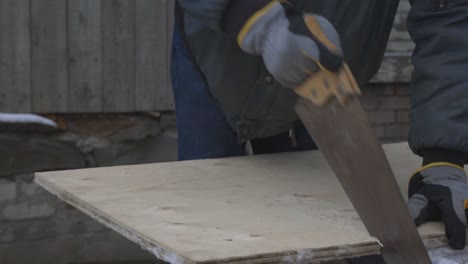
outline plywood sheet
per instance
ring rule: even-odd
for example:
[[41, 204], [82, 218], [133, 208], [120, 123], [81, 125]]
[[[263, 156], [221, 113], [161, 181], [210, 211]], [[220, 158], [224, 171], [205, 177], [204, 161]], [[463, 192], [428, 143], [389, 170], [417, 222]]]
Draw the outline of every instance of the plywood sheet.
[[[52, 193], [145, 248], [161, 259], [174, 263], [235, 263], [310, 262], [379, 253], [379, 242], [370, 237], [319, 151], [290, 153], [233, 158], [165, 163], [42, 173], [37, 173], [36, 182]], [[406, 144], [394, 144], [385, 148], [402, 189], [406, 190], [409, 174], [420, 165], [420, 160], [412, 154]], [[443, 227], [437, 223], [423, 225], [420, 231], [428, 245], [443, 244]]]

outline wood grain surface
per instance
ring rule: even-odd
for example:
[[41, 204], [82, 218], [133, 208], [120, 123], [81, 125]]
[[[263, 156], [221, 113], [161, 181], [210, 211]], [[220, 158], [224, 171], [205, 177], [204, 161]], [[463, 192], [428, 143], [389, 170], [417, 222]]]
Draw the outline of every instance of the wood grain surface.
[[[379, 253], [380, 247], [377, 240], [369, 235], [334, 175], [319, 151], [204, 160], [140, 165], [38, 173], [35, 180], [38, 184], [67, 202], [151, 252], [159, 258], [172, 263], [260, 263], [285, 262], [289, 263], [316, 262]], [[420, 164], [420, 159], [412, 154], [406, 143], [385, 146], [385, 150], [402, 191], [406, 193], [408, 177]], [[419, 230], [428, 248], [445, 244], [443, 226], [439, 223], [430, 223], [422, 226]]]

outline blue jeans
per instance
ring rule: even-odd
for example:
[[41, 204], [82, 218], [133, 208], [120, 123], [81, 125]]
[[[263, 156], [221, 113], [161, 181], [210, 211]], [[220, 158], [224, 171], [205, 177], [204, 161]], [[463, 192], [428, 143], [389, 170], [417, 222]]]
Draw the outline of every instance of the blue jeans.
[[[205, 80], [192, 60], [190, 53], [186, 50], [183, 38], [180, 33], [176, 24], [173, 36], [171, 59], [171, 78], [175, 100], [178, 132], [179, 156], [180, 160], [215, 158], [245, 155], [245, 145], [238, 142], [236, 133], [229, 125], [225, 118], [223, 111], [215, 99], [211, 94]], [[253, 139], [251, 143], [254, 154], [263, 154], [281, 152], [299, 151], [317, 149], [317, 147], [303, 126], [299, 125], [295, 130], [295, 143], [293, 145], [289, 132], [266, 138]]]

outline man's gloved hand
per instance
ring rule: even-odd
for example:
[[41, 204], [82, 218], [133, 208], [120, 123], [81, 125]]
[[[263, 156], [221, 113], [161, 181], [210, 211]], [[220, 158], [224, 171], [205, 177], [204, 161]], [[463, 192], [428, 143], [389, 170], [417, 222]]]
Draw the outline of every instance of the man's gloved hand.
[[336, 72], [342, 67], [343, 59], [339, 36], [332, 24], [322, 16], [298, 13], [285, 1], [272, 1], [249, 18], [242, 28], [237, 39], [240, 46], [245, 52], [262, 56], [266, 67], [276, 80], [285, 87], [294, 88], [301, 84], [320, 67], [324, 69]]
[[428, 164], [416, 172], [412, 177], [409, 184], [409, 198], [408, 207], [413, 218], [417, 226], [426, 221], [443, 221], [445, 224], [445, 231], [450, 246], [455, 249], [463, 249], [465, 245], [466, 236], [467, 218], [465, 210], [468, 204], [468, 192], [467, 175], [463, 168], [454, 164], [443, 162]]

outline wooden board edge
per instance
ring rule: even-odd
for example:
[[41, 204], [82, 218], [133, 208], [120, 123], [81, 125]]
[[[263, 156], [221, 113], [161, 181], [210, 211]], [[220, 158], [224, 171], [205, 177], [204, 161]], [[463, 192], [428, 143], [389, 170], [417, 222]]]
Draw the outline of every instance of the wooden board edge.
[[374, 255], [380, 254], [380, 245], [376, 242], [368, 242], [366, 243], [361, 243], [353, 245], [347, 245], [334, 247], [315, 249], [305, 249], [290, 251], [285, 251], [278, 253], [266, 254], [237, 258], [233, 258], [201, 262], [198, 264], [243, 264], [247, 263], [252, 264], [288, 263], [320, 263], [324, 261], [330, 261], [356, 257]]
[[85, 203], [81, 203], [75, 196], [67, 192], [62, 193], [58, 187], [53, 182], [49, 181], [39, 173], [35, 173], [33, 181], [48, 192], [56, 196], [63, 201], [71, 205], [80, 211], [89, 216], [98, 222], [109, 228], [136, 244], [140, 246], [145, 250], [149, 252], [157, 258], [172, 264], [198, 264], [181, 255], [176, 254], [172, 251], [156, 242], [154, 242], [146, 236], [129, 229], [128, 227], [121, 223], [115, 221], [101, 212]]
[[174, 264], [209, 264], [222, 263], [239, 264], [247, 262], [257, 264], [278, 263], [317, 262], [355, 257], [376, 254], [380, 254], [380, 247], [377, 242], [359, 243], [361, 244], [315, 249], [305, 249], [252, 256], [205, 261], [197, 262], [177, 254], [156, 242], [153, 241], [143, 234], [133, 231], [123, 224], [111, 219], [102, 212], [84, 202], [79, 201], [79, 199], [72, 194], [64, 191], [53, 183], [42, 176], [43, 173], [35, 173], [34, 182], [47, 191], [60, 199], [76, 208], [100, 223], [116, 232], [135, 243], [161, 260]]
[[[135, 243], [159, 259], [174, 264], [222, 264], [226, 263], [233, 264], [243, 264], [247, 263], [258, 264], [281, 263], [318, 263], [323, 261], [327, 261], [371, 255], [380, 254], [380, 245], [376, 242], [371, 242], [361, 243], [354, 245], [346, 245], [334, 247], [315, 249], [305, 249], [289, 251], [285, 251], [277, 253], [255, 255], [246, 257], [237, 257], [205, 261], [197, 261], [191, 260], [184, 256], [176, 254], [172, 251], [149, 238], [143, 234], [139, 233], [136, 235], [134, 231], [107, 216], [102, 212], [84, 202], [80, 202], [78, 198], [67, 192], [62, 193], [61, 189], [52, 182], [46, 179], [47, 171], [40, 173], [35, 173], [34, 182], [47, 191], [67, 203], [89, 216], [95, 220]], [[427, 249], [432, 249], [447, 245], [447, 240], [444, 235], [427, 235], [422, 238]]]

